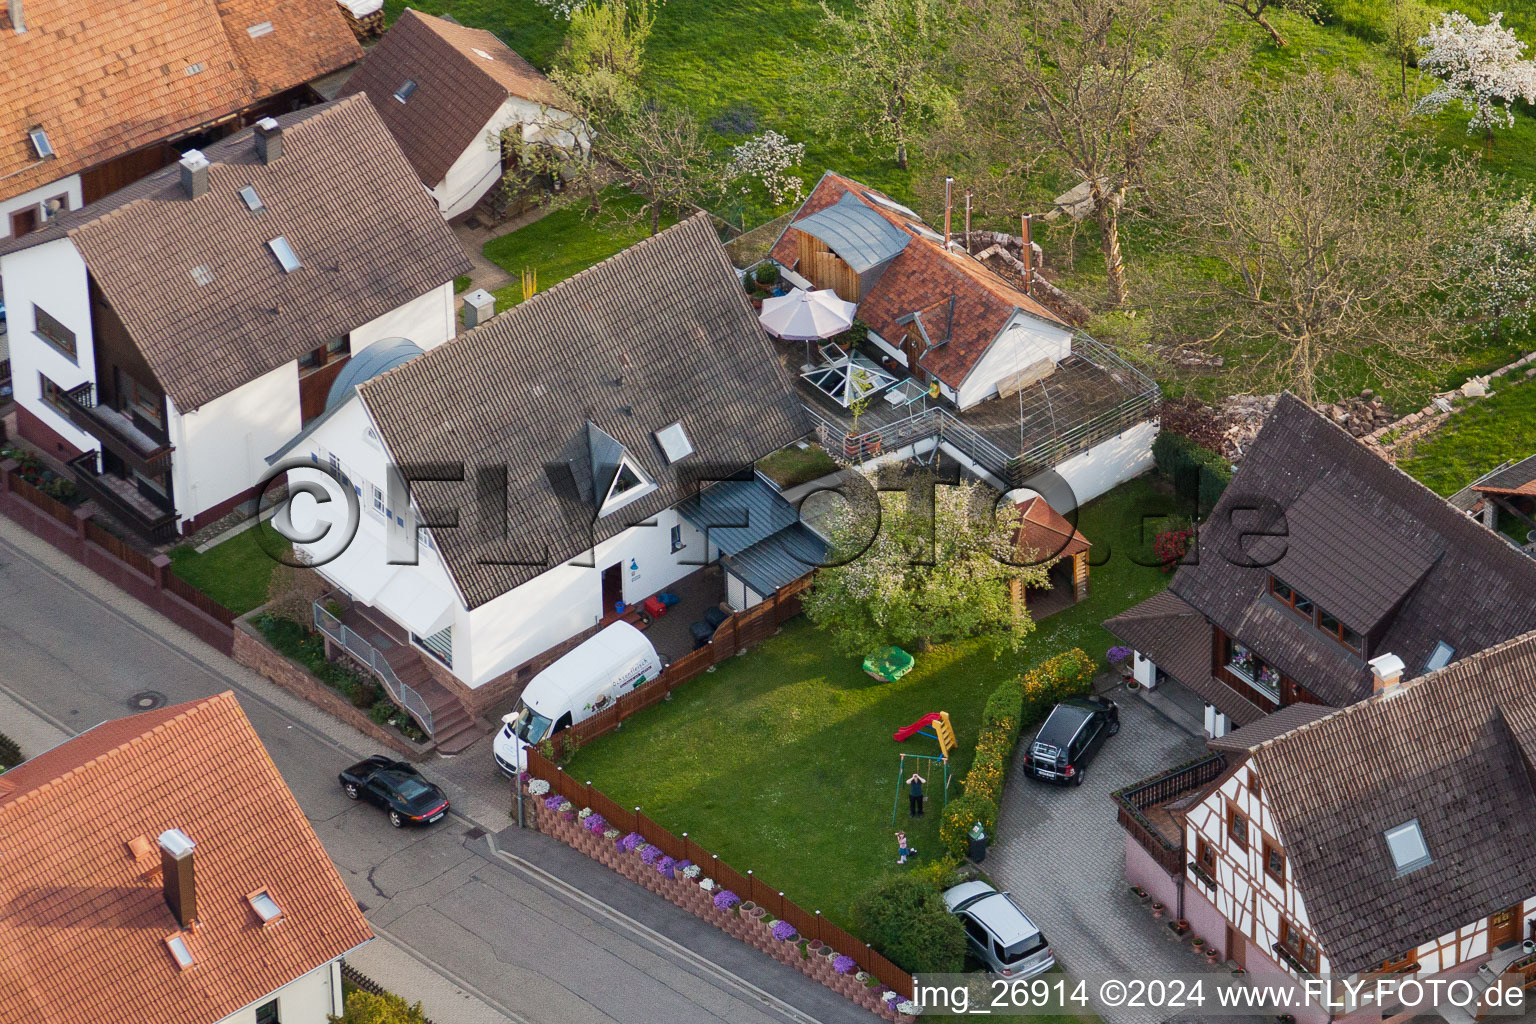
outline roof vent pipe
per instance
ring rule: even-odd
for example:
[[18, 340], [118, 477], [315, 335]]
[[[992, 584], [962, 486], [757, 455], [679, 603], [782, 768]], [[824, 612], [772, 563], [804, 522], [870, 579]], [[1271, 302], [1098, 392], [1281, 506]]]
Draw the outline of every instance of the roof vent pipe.
[[200, 150], [193, 149], [185, 152], [179, 162], [181, 184], [187, 197], [194, 200], [205, 194], [209, 187], [209, 162]]
[[1024, 266], [1025, 294], [1029, 294], [1032, 287], [1034, 268], [1032, 234], [1032, 215], [1026, 213], [1021, 216], [1021, 260]]
[[968, 192], [965, 196], [965, 228], [964, 243], [967, 254], [971, 253], [971, 223], [972, 193]]
[[276, 118], [266, 117], [259, 120], [256, 124], [254, 132], [255, 151], [264, 164], [271, 164], [280, 159], [283, 153], [283, 130]]
[[955, 180], [951, 177], [945, 177], [944, 237], [943, 242], [945, 250], [948, 251], [950, 243], [951, 229], [952, 197], [952, 187]]
[[27, 28], [24, 15], [23, 0], [8, 0], [8, 10], [10, 23], [14, 31], [19, 34], [27, 32]]
[[158, 840], [161, 852], [164, 898], [182, 928], [190, 928], [197, 918], [194, 860], [195, 842], [180, 829], [172, 828], [162, 833]]

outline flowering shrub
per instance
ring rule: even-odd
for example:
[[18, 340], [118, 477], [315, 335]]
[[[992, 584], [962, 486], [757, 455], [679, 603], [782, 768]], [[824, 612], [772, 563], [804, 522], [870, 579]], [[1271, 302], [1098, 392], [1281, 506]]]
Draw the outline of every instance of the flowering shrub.
[[[792, 171], [800, 165], [806, 146], [802, 143], [790, 143], [785, 136], [775, 131], [770, 130], [750, 138], [745, 142], [732, 148], [731, 161], [728, 173], [733, 180], [747, 179], [761, 184], [775, 205], [800, 201], [803, 196], [803, 181]], [[743, 193], [749, 192], [749, 188], [743, 187]]]
[[621, 835], [621, 831], [615, 828], [609, 827], [603, 831], [604, 838], [611, 840], [617, 840]]
[[673, 871], [676, 864], [675, 859], [668, 856], [662, 856], [656, 861], [654, 866], [658, 872], [669, 879], [673, 877]]
[[[1536, 65], [1523, 57], [1526, 46], [1512, 31], [1501, 25], [1502, 13], [1493, 13], [1486, 25], [1478, 25], [1459, 10], [1443, 14], [1441, 24], [1428, 26], [1428, 34], [1417, 39], [1417, 45], [1427, 51], [1418, 58], [1419, 70], [1441, 80], [1436, 89], [1417, 103], [1417, 112], [1436, 112], [1458, 99], [1469, 116], [1467, 131], [1470, 135], [1481, 129], [1490, 134], [1495, 126], [1514, 127], [1512, 105], [1516, 100], [1536, 101]], [[1502, 104], [1502, 113], [1493, 109]]]
[[591, 834], [596, 835], [604, 833], [607, 828], [607, 823], [603, 816], [599, 814], [592, 813], [587, 815], [582, 821], [582, 826]]
[[840, 975], [846, 975], [853, 972], [856, 966], [856, 962], [852, 958], [845, 955], [838, 955], [833, 960], [832, 964], [834, 972]]
[[779, 941], [792, 941], [798, 938], [798, 931], [788, 922], [781, 919], [774, 924], [772, 930], [772, 934], [775, 939]]
[[550, 789], [550, 784], [546, 781], [542, 779], [533, 779], [528, 785], [528, 792], [535, 797], [540, 797], [549, 793]]
[[715, 908], [723, 910], [729, 910], [734, 908], [741, 903], [740, 897], [730, 890], [722, 890], [714, 896], [713, 901]]
[[911, 1016], [916, 1016], [921, 1012], [918, 1005], [908, 1000], [902, 1000], [896, 1005], [896, 1010], [899, 1014]]
[[699, 882], [700, 888], [706, 892], [714, 890], [717, 884], [712, 878], [706, 877]]
[[881, 999], [888, 1004], [894, 1003], [900, 998], [898, 993], [895, 990], [887, 989], [881, 993]]
[[592, 808], [588, 807], [583, 807], [577, 814], [578, 819], [585, 821], [588, 818], [594, 814]]
[[652, 845], [647, 845], [640, 850], [640, 857], [642, 862], [648, 866], [654, 866], [663, 854], [659, 847]]
[[558, 811], [563, 809], [562, 805], [567, 803], [564, 797], [558, 794], [554, 794], [545, 798], [544, 803], [547, 809], [554, 811]]
[[643, 836], [636, 832], [631, 832], [620, 839], [617, 845], [622, 852], [631, 852], [644, 844]]
[[682, 873], [685, 878], [689, 880], [693, 880], [699, 878], [702, 872], [700, 866], [692, 863], [684, 862], [685, 866], [682, 867]]
[[1180, 528], [1163, 531], [1155, 537], [1153, 547], [1154, 554], [1164, 572], [1173, 572], [1186, 555], [1196, 532], [1191, 528]]
[[1116, 664], [1122, 662], [1128, 659], [1132, 656], [1132, 649], [1127, 646], [1121, 645], [1117, 645], [1109, 648], [1106, 654], [1106, 659], [1109, 664]]
[[871, 980], [871, 976], [867, 971], [860, 970], [855, 975], [855, 980], [860, 983], [867, 985]]

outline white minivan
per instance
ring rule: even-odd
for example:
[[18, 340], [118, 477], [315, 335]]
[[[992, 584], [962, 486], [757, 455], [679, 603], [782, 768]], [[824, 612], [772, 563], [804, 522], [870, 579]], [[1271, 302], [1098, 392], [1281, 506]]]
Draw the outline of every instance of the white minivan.
[[526, 687], [514, 711], [503, 718], [503, 727], [493, 742], [493, 752], [500, 770], [513, 777], [526, 765], [521, 750], [606, 708], [624, 694], [659, 675], [663, 667], [657, 652], [642, 632], [626, 621], [613, 623], [545, 668]]

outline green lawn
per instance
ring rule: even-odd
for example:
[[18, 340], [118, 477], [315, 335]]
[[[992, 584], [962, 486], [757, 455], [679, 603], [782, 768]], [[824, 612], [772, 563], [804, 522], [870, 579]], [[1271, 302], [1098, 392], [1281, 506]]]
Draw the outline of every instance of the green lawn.
[[[504, 310], [524, 300], [521, 276], [526, 267], [537, 272], [536, 287], [540, 292], [649, 236], [649, 225], [616, 223], [606, 209], [632, 211], [638, 208], [638, 200], [613, 194], [606, 199], [605, 212], [595, 220], [584, 217], [583, 209], [566, 208], [556, 210], [522, 228], [491, 240], [483, 248], [484, 256], [518, 279], [494, 292], [497, 310]], [[675, 223], [675, 218], [663, 218], [662, 227]]]
[[[936, 754], [936, 743], [922, 736], [897, 745], [891, 732], [931, 711], [950, 711], [960, 748], [952, 758], [952, 797], [970, 763], [984, 700], [1001, 682], [1058, 651], [1078, 645], [1099, 659], [1112, 641], [1099, 622], [1164, 587], [1167, 575], [1129, 560], [1141, 512], [1166, 509], [1169, 501], [1142, 478], [1085, 507], [1078, 527], [1096, 545], [1091, 598], [1041, 623], [1020, 655], [995, 659], [973, 642], [941, 646], [917, 658], [917, 667], [897, 684], [879, 684], [864, 674], [856, 660], [834, 655], [818, 631], [801, 617], [747, 655], [726, 662], [676, 691], [671, 700], [626, 720], [622, 729], [577, 752], [567, 770], [626, 806], [636, 806], [676, 833], [685, 832], [740, 871], [752, 870], [808, 910], [818, 910], [846, 928], [851, 900], [875, 877], [897, 869], [891, 819], [900, 752]], [[909, 826], [904, 806], [899, 821], [925, 862], [938, 850], [940, 782], [930, 773], [930, 814]]]
[[188, 545], [175, 548], [170, 553], [172, 572], [240, 616], [266, 602], [267, 589], [274, 562], [268, 551], [287, 550], [287, 542], [264, 520], [259, 526], [244, 531], [201, 554]]
[[1492, 382], [1494, 394], [1486, 399], [1479, 400], [1450, 417], [1441, 428], [1416, 443], [1410, 455], [1399, 460], [1399, 467], [1441, 495], [1449, 495], [1506, 460], [1519, 460], [1536, 452], [1536, 435], [1530, 427], [1536, 423], [1536, 380], [1513, 375]]

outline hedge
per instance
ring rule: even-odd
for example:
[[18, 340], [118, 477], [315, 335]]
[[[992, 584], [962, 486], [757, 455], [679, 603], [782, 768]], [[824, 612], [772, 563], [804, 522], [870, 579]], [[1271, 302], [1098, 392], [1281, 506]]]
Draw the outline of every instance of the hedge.
[[1023, 723], [1038, 723], [1063, 699], [1088, 693], [1098, 664], [1081, 649], [1076, 648], [1057, 654], [1016, 679], [1000, 685], [986, 701], [972, 765], [962, 783], [963, 795], [946, 806], [941, 821], [940, 838], [950, 856], [964, 857], [968, 835], [973, 824], [979, 820], [989, 837], [994, 834], [1003, 787]]
[[938, 879], [906, 874], [885, 876], [861, 893], [850, 910], [857, 934], [868, 939], [873, 947], [908, 973], [958, 973], [964, 969], [966, 939], [959, 918], [949, 912], [944, 903]]
[[1233, 475], [1233, 467], [1217, 453], [1196, 443], [1183, 435], [1162, 431], [1154, 441], [1152, 448], [1158, 472], [1173, 484], [1177, 493], [1187, 500], [1196, 501], [1198, 509], [1206, 514], [1214, 507]]

